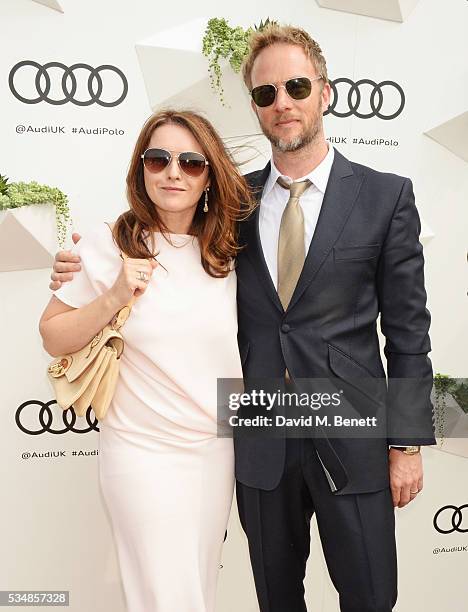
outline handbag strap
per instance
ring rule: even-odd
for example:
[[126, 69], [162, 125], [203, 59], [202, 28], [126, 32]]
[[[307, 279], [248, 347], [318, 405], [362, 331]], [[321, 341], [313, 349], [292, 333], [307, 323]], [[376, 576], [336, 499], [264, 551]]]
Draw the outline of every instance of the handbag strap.
[[[112, 321], [111, 326], [117, 332], [125, 323], [130, 315], [133, 306], [138, 296], [133, 295], [130, 299], [127, 305], [124, 306], [117, 312]], [[127, 259], [128, 257], [127, 255], [121, 252], [122, 259]]]
[[[133, 295], [129, 301], [127, 305], [123, 306], [116, 314], [112, 320], [111, 325], [112, 329], [117, 331], [124, 325], [127, 320], [129, 316], [133, 306], [138, 296]], [[119, 247], [120, 256], [122, 260], [129, 258]], [[105, 222], [109, 228], [113, 237], [113, 233], [111, 225], [107, 222]]]

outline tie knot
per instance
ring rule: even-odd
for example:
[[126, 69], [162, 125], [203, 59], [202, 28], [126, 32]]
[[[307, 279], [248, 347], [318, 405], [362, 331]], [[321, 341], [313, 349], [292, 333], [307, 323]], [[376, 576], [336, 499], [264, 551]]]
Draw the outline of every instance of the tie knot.
[[290, 191], [290, 197], [300, 198], [306, 189], [311, 185], [311, 180], [307, 179], [303, 181], [288, 183], [281, 177], [278, 177], [277, 181], [280, 186]]

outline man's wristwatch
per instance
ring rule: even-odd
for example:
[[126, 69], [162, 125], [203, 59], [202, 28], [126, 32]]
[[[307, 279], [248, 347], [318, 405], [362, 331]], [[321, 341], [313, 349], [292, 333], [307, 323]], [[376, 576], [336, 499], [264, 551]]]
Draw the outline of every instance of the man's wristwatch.
[[395, 450], [399, 450], [408, 455], [412, 455], [416, 454], [420, 452], [420, 446], [407, 446], [405, 447], [392, 447], [397, 449]]

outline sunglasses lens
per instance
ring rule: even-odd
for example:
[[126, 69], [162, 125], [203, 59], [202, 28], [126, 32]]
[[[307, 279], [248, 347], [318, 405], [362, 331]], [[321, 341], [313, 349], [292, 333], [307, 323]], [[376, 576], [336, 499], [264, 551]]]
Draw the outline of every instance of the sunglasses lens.
[[149, 172], [154, 173], [159, 173], [167, 167], [171, 160], [171, 156], [169, 152], [162, 149], [158, 149], [148, 149], [144, 154], [144, 163], [145, 167]]
[[307, 98], [310, 94], [312, 85], [311, 81], [306, 77], [299, 77], [301, 78], [289, 79], [285, 84], [286, 90], [290, 97], [297, 100], [303, 99]]
[[204, 156], [200, 154], [193, 152], [184, 152], [179, 155], [179, 163], [182, 170], [188, 175], [192, 177], [199, 177], [204, 171], [206, 165], [206, 161]]
[[251, 94], [252, 98], [257, 106], [261, 107], [265, 107], [270, 105], [274, 102], [276, 95], [276, 88], [270, 84], [254, 87], [256, 88], [252, 89]]

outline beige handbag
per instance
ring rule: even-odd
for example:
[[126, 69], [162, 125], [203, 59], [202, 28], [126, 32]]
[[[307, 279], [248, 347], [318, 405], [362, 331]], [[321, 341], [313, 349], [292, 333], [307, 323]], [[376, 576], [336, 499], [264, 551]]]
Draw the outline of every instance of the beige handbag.
[[[77, 416], [85, 416], [87, 409], [91, 406], [98, 420], [104, 419], [114, 393], [119, 372], [120, 358], [124, 348], [124, 340], [119, 330], [127, 320], [136, 298], [134, 295], [128, 304], [121, 309], [115, 316], [85, 347], [73, 353], [55, 358], [48, 367], [48, 376], [54, 389], [57, 403], [64, 411], [72, 406]], [[121, 253], [122, 258], [127, 257]]]

